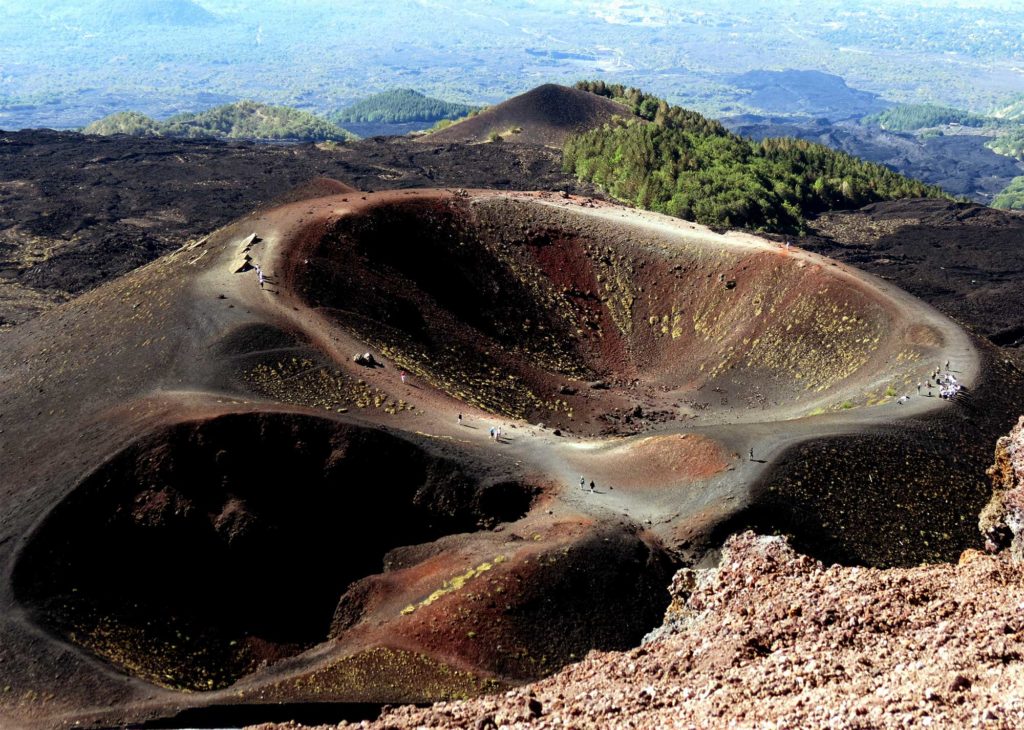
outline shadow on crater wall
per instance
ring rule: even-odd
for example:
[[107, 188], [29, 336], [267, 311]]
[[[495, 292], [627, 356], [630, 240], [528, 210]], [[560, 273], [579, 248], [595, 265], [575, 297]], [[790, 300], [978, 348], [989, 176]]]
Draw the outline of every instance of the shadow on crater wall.
[[239, 414], [180, 424], [143, 438], [101, 466], [50, 514], [19, 559], [14, 576], [15, 593], [41, 624], [126, 671], [165, 686], [198, 690], [224, 687], [263, 664], [301, 651], [325, 639], [339, 598], [353, 581], [380, 571], [383, 556], [393, 548], [519, 518], [528, 510], [534, 491], [521, 484], [485, 484], [469, 476], [454, 462], [431, 455], [410, 442], [377, 430], [352, 427], [304, 415]]

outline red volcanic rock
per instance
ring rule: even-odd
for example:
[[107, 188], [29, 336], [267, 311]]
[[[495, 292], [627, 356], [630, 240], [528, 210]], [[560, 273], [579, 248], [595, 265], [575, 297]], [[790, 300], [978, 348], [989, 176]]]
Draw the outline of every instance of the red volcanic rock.
[[986, 549], [993, 552], [1009, 546], [1014, 559], [1018, 561], [1024, 559], [1024, 493], [1024, 418], [1022, 416], [1010, 434], [998, 440], [995, 453], [995, 463], [987, 472], [993, 483], [993, 497], [980, 515], [979, 528], [985, 538]]
[[1020, 727], [1024, 721], [1024, 626], [1020, 591], [1021, 569], [1006, 553], [992, 556], [969, 550], [960, 563], [887, 570], [826, 566], [794, 552], [784, 539], [745, 533], [731, 538], [725, 546], [719, 568], [680, 572], [664, 629], [638, 649], [619, 653], [591, 652], [584, 661], [538, 683], [497, 696], [417, 708], [388, 708], [378, 721], [358, 726], [376, 730], [385, 728], [560, 727], [591, 728], [724, 727], [771, 728]]

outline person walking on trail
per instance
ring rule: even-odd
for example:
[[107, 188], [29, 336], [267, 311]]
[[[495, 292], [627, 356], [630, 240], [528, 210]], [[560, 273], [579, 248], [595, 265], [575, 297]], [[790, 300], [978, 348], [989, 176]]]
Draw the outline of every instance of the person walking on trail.
[[460, 413], [457, 420], [459, 426], [463, 426], [463, 415]]
[[501, 436], [501, 428], [497, 427], [495, 431], [495, 440], [500, 442]]
[[595, 483], [592, 479], [589, 484], [590, 490], [591, 493], [595, 493]]
[[263, 289], [264, 287], [265, 278], [262, 270], [259, 265], [255, 265], [254, 267], [257, 274], [260, 288]]
[[489, 436], [491, 440], [495, 440], [495, 428], [492, 426], [489, 430]]
[[749, 451], [749, 456], [750, 460], [753, 460], [754, 458], [754, 452], [752, 446]]
[[580, 480], [580, 486], [581, 490], [585, 490], [585, 479], [583, 475], [581, 475]]
[[400, 373], [401, 382], [404, 384], [406, 383], [406, 379], [407, 375], [406, 371], [402, 370]]

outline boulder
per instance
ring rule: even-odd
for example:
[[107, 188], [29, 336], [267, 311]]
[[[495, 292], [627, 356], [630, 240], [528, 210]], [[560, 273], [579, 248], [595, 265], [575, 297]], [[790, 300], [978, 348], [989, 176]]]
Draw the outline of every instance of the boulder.
[[1008, 436], [1001, 437], [997, 442], [995, 453], [995, 463], [986, 471], [993, 483], [993, 496], [979, 515], [979, 528], [985, 540], [985, 548], [992, 553], [1009, 547], [1014, 560], [1018, 562], [1024, 560], [1024, 416], [1022, 416]]

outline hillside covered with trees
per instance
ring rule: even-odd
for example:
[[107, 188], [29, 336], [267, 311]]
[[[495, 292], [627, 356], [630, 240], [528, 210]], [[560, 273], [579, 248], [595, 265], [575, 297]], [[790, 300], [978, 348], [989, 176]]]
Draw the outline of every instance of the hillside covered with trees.
[[881, 165], [864, 161], [815, 143], [787, 138], [752, 141], [729, 132], [719, 123], [635, 89], [598, 82], [579, 82], [576, 87], [621, 101], [636, 114], [570, 138], [564, 147], [563, 166], [582, 180], [592, 182], [618, 200], [714, 227], [748, 227], [765, 231], [792, 232], [802, 230], [806, 216], [829, 210], [857, 208], [875, 201], [912, 197], [949, 197], [940, 189], [900, 175]]
[[1020, 160], [1024, 160], [1024, 126], [1018, 125], [1007, 129], [1001, 134], [986, 144], [995, 153]]
[[981, 127], [992, 121], [987, 117], [951, 107], [932, 104], [911, 104], [897, 106], [863, 118], [862, 123], [873, 124], [890, 131], [911, 131], [952, 124], [957, 124], [969, 127]]
[[338, 124], [354, 123], [363, 124], [372, 123], [395, 124], [413, 122], [436, 122], [443, 119], [453, 119], [465, 116], [477, 108], [469, 105], [433, 98], [411, 89], [395, 89], [370, 96], [328, 117]]
[[343, 142], [355, 139], [354, 135], [335, 124], [310, 113], [283, 106], [272, 106], [249, 101], [241, 101], [196, 113], [178, 114], [161, 123], [137, 112], [122, 112], [111, 115], [89, 125], [83, 129], [83, 133], [100, 135], [127, 134], [138, 136], [161, 136], [191, 138], [249, 139], [262, 140], [314, 142], [327, 141]]
[[1024, 210], [1024, 176], [1016, 178], [1001, 192], [995, 197], [992, 203], [992, 207], [1009, 210]]

